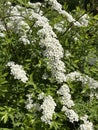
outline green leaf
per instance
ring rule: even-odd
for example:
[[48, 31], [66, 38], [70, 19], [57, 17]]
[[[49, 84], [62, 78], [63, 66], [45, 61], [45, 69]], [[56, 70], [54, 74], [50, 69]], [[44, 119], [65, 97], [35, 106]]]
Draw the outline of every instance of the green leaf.
[[19, 3], [25, 6], [26, 6], [29, 0], [17, 0]]
[[1, 122], [2, 120], [5, 124], [8, 120], [8, 113], [4, 113], [6, 114], [3, 116], [2, 115]]
[[33, 80], [33, 74], [34, 73], [30, 74], [30, 76], [29, 80], [26, 85], [27, 86], [31, 85], [32, 86], [36, 89], [37, 87]]

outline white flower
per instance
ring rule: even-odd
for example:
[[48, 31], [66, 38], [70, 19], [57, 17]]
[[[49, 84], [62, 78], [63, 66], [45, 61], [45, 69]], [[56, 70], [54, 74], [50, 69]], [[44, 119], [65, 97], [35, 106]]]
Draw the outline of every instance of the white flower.
[[9, 1], [4, 4], [7, 5], [11, 6], [11, 1], [10, 3]]
[[13, 78], [16, 79], [20, 80], [25, 83], [28, 81], [28, 76], [27, 78], [26, 73], [21, 65], [16, 64], [13, 62], [9, 62], [8, 61], [7, 66], [9, 66], [11, 70], [11, 74], [15, 77]]
[[55, 0], [54, 1], [52, 5], [52, 7], [54, 10], [61, 11], [62, 9], [62, 5]]
[[38, 96], [38, 100], [40, 100], [44, 98], [45, 96], [45, 95], [42, 91]]
[[64, 106], [63, 105], [62, 111], [65, 111], [65, 115], [69, 118], [69, 121], [73, 123], [75, 121], [79, 121], [79, 117], [77, 113], [75, 113], [75, 111], [71, 109], [69, 109]]
[[45, 73], [42, 75], [42, 79], [44, 79], [45, 80], [49, 78], [47, 77], [49, 77], [47, 73]]
[[41, 3], [39, 2], [34, 3], [28, 2], [28, 5], [35, 9], [41, 6]]
[[25, 103], [25, 107], [28, 111], [29, 110], [33, 108], [33, 104], [32, 95], [31, 94], [27, 94], [26, 97], [28, 98], [26, 102]]
[[52, 75], [52, 77], [56, 79], [54, 80], [58, 81], [56, 82], [60, 84], [61, 83], [65, 82], [66, 80], [65, 74], [61, 71], [56, 71], [55, 74], [53, 70]]
[[93, 127], [93, 126], [92, 122], [86, 121], [85, 124], [81, 124], [80, 126], [80, 130], [94, 130]]
[[85, 115], [82, 117], [79, 118], [85, 122], [87, 121], [88, 117], [88, 115]]
[[58, 0], [46, 0], [44, 1], [49, 2], [47, 3], [51, 5], [51, 9], [52, 8], [57, 11], [61, 14], [64, 14], [62, 15], [68, 18], [66, 19], [70, 22], [71, 22], [75, 21], [71, 15], [67, 12], [64, 10], [62, 10], [62, 5], [61, 4], [56, 1]]
[[[74, 100], [69, 99], [71, 98], [71, 96], [72, 95], [67, 95], [65, 96], [67, 97], [63, 96], [65, 97], [62, 97], [62, 104], [67, 107], [70, 108], [75, 105], [73, 101]], [[68, 97], [66, 96], [70, 96], [70, 97]]]
[[3, 37], [1, 38], [5, 37], [5, 34], [4, 33], [0, 33], [0, 37]]
[[30, 42], [27, 37], [28, 36], [24, 35], [20, 37], [19, 40], [20, 41], [24, 43], [24, 45], [29, 44], [30, 44]]
[[[40, 26], [41, 27], [42, 26], [42, 27], [48, 24], [49, 20], [46, 17], [43, 16], [40, 16], [39, 14], [37, 18], [37, 20], [35, 24], [36, 26]], [[35, 15], [36, 16], [36, 15]], [[35, 18], [36, 18], [36, 17]]]
[[72, 23], [75, 25], [73, 26], [81, 27], [83, 25], [81, 24], [77, 21], [76, 21]]
[[[88, 24], [88, 22], [89, 16], [86, 14], [81, 17], [80, 22], [75, 20], [71, 14], [70, 14], [66, 11], [62, 9], [62, 5], [61, 4], [56, 1], [58, 0], [45, 0], [46, 3], [47, 1], [50, 6], [51, 4], [51, 8], [57, 11], [58, 11], [59, 14], [62, 14], [65, 18], [66, 16], [67, 21], [71, 23], [72, 22], [74, 26], [80, 27], [83, 26], [87, 26]], [[60, 31], [61, 31], [63, 30], [59, 27], [55, 27]]]
[[69, 93], [70, 91], [70, 90], [67, 84], [63, 84], [59, 90], [58, 89], [57, 94], [63, 95], [64, 97], [65, 93]]
[[75, 105], [73, 101], [71, 99], [70, 91], [68, 85], [66, 84], [62, 85], [61, 87], [57, 92], [58, 95], [59, 93], [62, 97], [61, 96], [61, 101], [63, 105], [64, 106], [68, 106], [66, 107], [70, 108]]
[[87, 120], [88, 116], [86, 115], [84, 115], [84, 116], [80, 118], [80, 119], [84, 121], [84, 122], [85, 123], [80, 125], [80, 130], [94, 130], [93, 127], [93, 123]]
[[67, 49], [65, 55], [67, 58], [71, 56], [71, 54]]
[[51, 4], [51, 8], [52, 8], [58, 11], [61, 11], [62, 7], [60, 3], [57, 2], [57, 0], [45, 0], [46, 3], [47, 1], [50, 6]]
[[25, 108], [28, 110], [30, 110], [34, 107], [33, 106], [32, 102], [26, 102]]
[[79, 39], [76, 37], [74, 37], [74, 41], [78, 41]]
[[89, 89], [97, 89], [98, 87], [98, 81], [95, 80], [87, 75], [84, 75], [76, 71], [72, 72], [66, 75], [66, 80], [70, 80], [69, 79], [73, 81], [77, 80], [75, 81], [81, 81], [84, 85], [87, 84], [89, 84], [87, 85], [91, 88]]
[[16, 33], [21, 34], [21, 35], [26, 34], [29, 30], [30, 32], [30, 27], [29, 26], [25, 21], [21, 20], [20, 20], [17, 25], [15, 29]]
[[[64, 51], [62, 47], [62, 46], [57, 38], [57, 37], [52, 28], [49, 24], [49, 20], [35, 9], [39, 9], [41, 5], [40, 3], [33, 3], [28, 2], [28, 6], [31, 6], [32, 8], [33, 9], [28, 9], [24, 10], [24, 7], [18, 6], [12, 6], [8, 9], [7, 14], [11, 16], [11, 17], [8, 18], [7, 28], [13, 30], [20, 38], [17, 40], [23, 42], [26, 46], [26, 44], [30, 44], [32, 42], [32, 38], [30, 42], [27, 33], [32, 30], [30, 30], [30, 26], [29, 25], [25, 19], [26, 18], [33, 21], [35, 20], [34, 27], [42, 27], [38, 30], [37, 35], [39, 36], [40, 40], [39, 44], [41, 48], [42, 47], [46, 48], [43, 52], [43, 56], [48, 59], [49, 59], [48, 65], [51, 69], [51, 77], [55, 79], [58, 83], [61, 83], [65, 81], [65, 76], [64, 71], [65, 73], [65, 66], [63, 62], [61, 61], [61, 57], [62, 59], [64, 55]], [[51, 6], [59, 11], [61, 10], [62, 6], [56, 1], [50, 0], [49, 3], [52, 4]], [[55, 69], [55, 73], [54, 71]]]
[[63, 10], [61, 10], [60, 13], [61, 14], [65, 17], [66, 17], [69, 22], [75, 22], [75, 19], [71, 16], [73, 15], [70, 15], [67, 11]]
[[43, 102], [43, 104], [41, 106], [42, 111], [43, 109], [42, 114], [43, 114], [41, 118], [42, 122], [45, 122], [47, 124], [51, 124], [52, 117], [55, 112], [54, 109], [55, 111], [56, 104], [53, 99], [49, 94], [48, 96], [44, 97]]
[[62, 57], [63, 59], [64, 51], [60, 43], [59, 44], [59, 40], [58, 40], [56, 35], [53, 31], [51, 26], [49, 24], [47, 18], [46, 18], [43, 16], [38, 15], [38, 17], [36, 17], [36, 15], [33, 16], [37, 18], [35, 19], [38, 19], [35, 24], [37, 26], [39, 26], [44, 27], [40, 29], [37, 34], [38, 34], [40, 38], [40, 42], [39, 44], [43, 49], [43, 47], [47, 48], [43, 51], [43, 56], [49, 59], [48, 61], [48, 65], [51, 69], [51, 73], [53, 78], [59, 83], [61, 83], [65, 81], [65, 73], [64, 75], [65, 70], [65, 66], [63, 62], [61, 60]]
[[55, 28], [58, 32], [62, 33], [66, 31], [66, 28], [64, 26], [64, 21], [60, 21], [60, 22], [55, 24], [54, 26], [54, 30]]
[[80, 24], [81, 22], [82, 26], [86, 26], [84, 27], [88, 26], [89, 21], [87, 20], [89, 20], [89, 16], [86, 14], [84, 14], [80, 19]]
[[79, 79], [79, 78], [81, 75], [79, 72], [75, 71], [73, 72], [72, 72], [66, 75], [66, 79], [69, 79], [73, 81]]
[[[68, 80], [77, 81], [81, 81], [82, 82], [82, 86], [83, 85], [89, 84], [88, 85], [91, 91], [90, 97], [92, 94], [92, 96], [96, 96], [97, 98], [97, 95], [93, 93], [97, 92], [96, 91], [97, 88], [98, 90], [98, 81], [96, 80], [95, 80], [87, 75], [82, 74], [76, 71], [72, 72], [66, 75], [66, 82]], [[92, 90], [93, 90], [93, 91], [92, 92]]]
[[[2, 21], [0, 21], [0, 32], [3, 33], [1, 32], [6, 31], [6, 29]], [[1, 35], [2, 35], [2, 34], [1, 33]]]

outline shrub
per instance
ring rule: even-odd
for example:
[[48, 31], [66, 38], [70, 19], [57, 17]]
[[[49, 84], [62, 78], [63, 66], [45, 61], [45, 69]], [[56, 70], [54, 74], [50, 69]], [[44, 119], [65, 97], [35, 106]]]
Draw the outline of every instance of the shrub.
[[98, 130], [98, 92], [98, 72], [98, 55], [97, 51], [98, 47], [97, 42], [98, 38], [97, 36], [98, 32], [97, 15], [93, 17], [93, 16], [89, 14], [85, 14], [85, 10], [80, 10], [78, 6], [73, 12], [68, 13], [66, 10], [62, 9], [62, 5], [55, 0], [47, 0], [42, 4], [38, 2], [32, 3], [27, 0], [19, 0], [14, 2], [13, 0], [7, 1], [1, 1], [0, 14], [0, 80], [0, 129], [3, 130], [73, 130]]

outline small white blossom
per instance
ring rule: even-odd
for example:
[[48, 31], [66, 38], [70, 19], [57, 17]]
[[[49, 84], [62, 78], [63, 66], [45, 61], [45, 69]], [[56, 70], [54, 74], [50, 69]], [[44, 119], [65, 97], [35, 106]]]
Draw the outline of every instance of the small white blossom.
[[28, 5], [35, 9], [41, 6], [41, 3], [39, 2], [34, 3], [28, 2]]
[[64, 21], [60, 21], [60, 22], [55, 24], [54, 26], [54, 30], [55, 28], [58, 32], [62, 33], [66, 31], [66, 28], [64, 26]]
[[61, 14], [65, 17], [67, 18], [68, 22], [75, 22], [75, 19], [72, 17], [73, 16], [66, 11], [65, 10], [61, 10], [60, 13]]
[[86, 120], [87, 122], [88, 116], [88, 115], [85, 115], [82, 117], [79, 118], [85, 122]]
[[58, 89], [57, 94], [63, 95], [64, 97], [65, 93], [69, 93], [70, 91], [70, 90], [67, 84], [63, 84], [59, 90]]
[[73, 81], [77, 80], [75, 81], [81, 81], [84, 85], [87, 84], [89, 84], [87, 85], [91, 88], [89, 89], [95, 89], [95, 91], [98, 87], [98, 81], [95, 80], [87, 75], [84, 75], [76, 71], [72, 72], [66, 75], [66, 80], [70, 80], [69, 79]]
[[0, 33], [0, 37], [4, 38], [5, 36], [5, 34], [4, 33]]
[[7, 66], [9, 66], [11, 70], [11, 74], [15, 77], [13, 78], [16, 79], [20, 80], [25, 83], [28, 81], [28, 76], [27, 78], [26, 73], [23, 68], [22, 65], [15, 64], [14, 62], [9, 62], [8, 61]]
[[83, 25], [77, 21], [75, 21], [73, 22], [74, 26], [81, 27]]
[[6, 30], [2, 22], [0, 20], [0, 31], [6, 31]]
[[62, 8], [61, 4], [56, 1], [58, 0], [45, 0], [46, 3], [47, 1], [50, 6], [51, 4], [51, 8], [57, 10], [57, 11], [61, 11], [62, 9]]
[[26, 97], [28, 98], [26, 102], [25, 103], [25, 107], [27, 110], [31, 110], [33, 108], [33, 104], [32, 95], [31, 94], [27, 94]]
[[85, 123], [80, 125], [80, 130], [94, 130], [93, 127], [93, 123], [87, 120], [88, 116], [86, 115], [84, 115], [84, 117], [79, 118], [84, 121], [84, 122]]
[[55, 111], [56, 104], [53, 98], [49, 95], [45, 97], [44, 96], [43, 103], [41, 106], [42, 111], [43, 109], [42, 114], [43, 114], [41, 118], [42, 122], [45, 122], [47, 124], [51, 124], [52, 118], [52, 117], [55, 112], [54, 109]]
[[71, 54], [67, 49], [65, 55], [67, 58], [71, 56]]
[[82, 26], [86, 26], [84, 27], [88, 26], [89, 21], [87, 20], [89, 20], [89, 16], [86, 14], [84, 14], [80, 19], [80, 24], [81, 22]]
[[38, 100], [40, 100], [44, 98], [45, 96], [45, 95], [42, 91], [38, 96]]
[[92, 122], [86, 121], [85, 123], [80, 125], [80, 130], [94, 130], [93, 127], [93, 126]]
[[61, 101], [63, 105], [64, 106], [68, 106], [66, 107], [70, 108], [75, 105], [73, 101], [72, 99], [71, 101], [71, 96], [69, 88], [67, 84], [62, 85], [61, 87], [57, 92], [58, 95], [59, 93], [62, 97], [61, 96]]
[[19, 41], [23, 42], [24, 45], [29, 44], [30, 44], [30, 42], [27, 37], [28, 36], [24, 35], [20, 37], [19, 40]]
[[45, 73], [42, 75], [42, 79], [44, 79], [45, 80], [49, 78], [47, 77], [49, 77], [47, 73]]
[[79, 39], [76, 37], [74, 37], [74, 41], [78, 41]]
[[[71, 95], [66, 95], [66, 97], [65, 96], [61, 98], [63, 99], [61, 101], [63, 105], [68, 107], [69, 108], [70, 108], [75, 105], [73, 101], [74, 100], [69, 99], [71, 98]], [[70, 96], [70, 98], [68, 97], [67, 96]]]
[[38, 16], [37, 18], [35, 14], [34, 16], [37, 20], [38, 19], [35, 24], [37, 26], [44, 27], [40, 29], [37, 34], [38, 34], [40, 38], [40, 42], [39, 44], [43, 49], [43, 47], [47, 48], [43, 51], [43, 56], [49, 59], [48, 61], [48, 65], [50, 69], [51, 67], [51, 73], [53, 78], [59, 83], [61, 83], [65, 81], [65, 76], [64, 71], [65, 73], [65, 66], [64, 64], [61, 60], [62, 57], [63, 59], [64, 51], [61, 44], [60, 44], [58, 39], [57, 38], [56, 34], [54, 33], [51, 26], [49, 25], [48, 20], [48, 19], [43, 16], [40, 15], [36, 15]]
[[10, 3], [9, 1], [4, 4], [7, 5], [11, 6], [11, 1]]
[[27, 33], [30, 29], [29, 25], [23, 20], [20, 20], [15, 29], [16, 33], [23, 35]]
[[68, 120], [73, 123], [75, 121], [79, 121], [79, 117], [77, 113], [75, 113], [75, 111], [71, 109], [69, 109], [64, 106], [63, 105], [62, 111], [64, 111], [66, 116], [70, 119]]

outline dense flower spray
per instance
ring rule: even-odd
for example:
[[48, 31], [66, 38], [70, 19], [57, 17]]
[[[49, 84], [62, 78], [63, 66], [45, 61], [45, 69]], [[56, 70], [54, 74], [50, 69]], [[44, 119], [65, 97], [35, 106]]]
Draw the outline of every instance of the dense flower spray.
[[81, 116], [81, 120], [85, 123], [80, 125], [80, 130], [94, 130], [93, 127], [93, 123], [86, 119], [89, 117], [86, 115], [85, 114], [82, 118]]
[[46, 96], [45, 97], [43, 93], [42, 92], [39, 96], [39, 99], [43, 99], [43, 102], [41, 106], [42, 111], [42, 115], [43, 114], [41, 118], [42, 122], [45, 122], [47, 124], [51, 124], [52, 118], [54, 113], [55, 113], [54, 109], [55, 111], [56, 104], [54, 100], [50, 95]]
[[[87, 75], [82, 74], [79, 72], [76, 71], [72, 72], [66, 75], [66, 82], [67, 80], [76, 81], [81, 81], [83, 85], [89, 84], [88, 85], [91, 91], [91, 95], [97, 97], [98, 97], [98, 93], [97, 95], [96, 91], [98, 88], [98, 81], [96, 80], [95, 80]], [[92, 90], [93, 90], [93, 91], [92, 92]]]
[[61, 87], [57, 92], [57, 94], [60, 94], [62, 96], [61, 101], [63, 105], [69, 108], [70, 108], [75, 105], [73, 101], [74, 100], [71, 100], [70, 90], [67, 84], [62, 85]]
[[11, 61], [12, 62], [8, 62], [7, 65], [8, 66], [9, 66], [11, 70], [11, 74], [15, 77], [13, 78], [16, 79], [20, 80], [24, 83], [26, 83], [28, 80], [28, 76], [27, 78], [26, 73], [23, 68], [22, 65], [15, 64], [15, 63]]
[[64, 111], [66, 116], [68, 117], [69, 121], [73, 123], [74, 121], [78, 121], [79, 120], [79, 116], [78, 115], [75, 111], [71, 109], [73, 105], [74, 106], [75, 105], [73, 101], [74, 100], [71, 100], [70, 90], [67, 84], [62, 85], [64, 86], [60, 86], [62, 87], [56, 92], [62, 96], [61, 101], [63, 105], [62, 110], [63, 111]]

